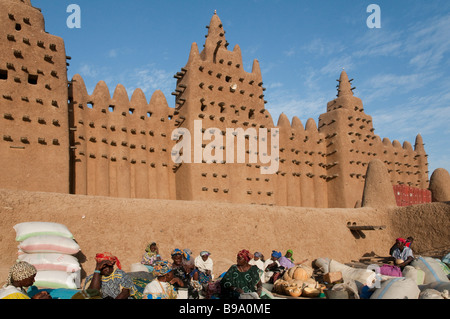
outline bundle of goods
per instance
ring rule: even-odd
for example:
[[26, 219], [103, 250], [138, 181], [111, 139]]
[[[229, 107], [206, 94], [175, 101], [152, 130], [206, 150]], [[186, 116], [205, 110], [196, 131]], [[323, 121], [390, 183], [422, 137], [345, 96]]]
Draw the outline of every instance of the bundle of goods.
[[[404, 267], [402, 272], [393, 265], [385, 265], [381, 266], [373, 265], [368, 265], [366, 269], [360, 269], [347, 266], [328, 258], [319, 258], [315, 261], [315, 265], [325, 273], [324, 280], [331, 284], [342, 278], [345, 285], [354, 281], [358, 289], [345, 289], [349, 292], [356, 291], [362, 299], [445, 299], [449, 296], [450, 286], [450, 281], [448, 277], [450, 270], [447, 265], [440, 260], [430, 257], [417, 256], [409, 265]], [[334, 290], [342, 290], [342, 284], [336, 284], [325, 292], [326, 295]], [[423, 292], [422, 296], [419, 295]]]
[[418, 299], [421, 292], [415, 280], [410, 278], [400, 277], [392, 278], [381, 282], [380, 287], [375, 289], [370, 299]]
[[333, 273], [339, 273], [343, 282], [355, 281], [355, 282], [359, 290], [363, 286], [372, 286], [376, 281], [377, 277], [375, 272], [370, 269], [364, 269], [354, 268], [341, 263], [335, 260], [327, 258], [319, 258], [315, 260], [315, 264], [324, 274]]
[[16, 241], [19, 242], [18, 249], [18, 261], [25, 261], [35, 266], [37, 270], [34, 286], [38, 287], [58, 289], [58, 288], [75, 289], [80, 289], [81, 281], [80, 275], [81, 269], [78, 259], [74, 256], [80, 251], [80, 247], [75, 241], [73, 235], [66, 226], [57, 223], [45, 222], [26, 222], [18, 224], [13, 227], [16, 232]]
[[421, 269], [424, 273], [424, 280], [423, 284], [425, 285], [437, 282], [443, 282], [448, 283], [450, 280], [448, 279], [449, 271], [448, 266], [440, 260], [430, 257], [418, 256], [415, 260], [410, 263], [413, 267]]
[[313, 273], [313, 269], [305, 265], [298, 265], [300, 266], [293, 267], [286, 271], [281, 279], [279, 279], [274, 283], [272, 291], [278, 294], [282, 295], [286, 295], [294, 297], [304, 297], [313, 298], [317, 297], [322, 293], [325, 286], [319, 283], [312, 277]]
[[418, 285], [423, 285], [424, 283], [425, 276], [425, 272], [421, 269], [417, 267], [413, 267], [413, 266], [408, 265], [406, 266], [405, 266], [402, 272], [403, 277], [408, 278], [415, 280]]
[[447, 265], [447, 264], [440, 260], [435, 258], [429, 257], [418, 256], [411, 264], [415, 267], [420, 269], [424, 272], [423, 284], [418, 287], [423, 291], [428, 289], [432, 289], [439, 292], [443, 294], [445, 300], [447, 298], [450, 291], [450, 282], [449, 278], [450, 270]]

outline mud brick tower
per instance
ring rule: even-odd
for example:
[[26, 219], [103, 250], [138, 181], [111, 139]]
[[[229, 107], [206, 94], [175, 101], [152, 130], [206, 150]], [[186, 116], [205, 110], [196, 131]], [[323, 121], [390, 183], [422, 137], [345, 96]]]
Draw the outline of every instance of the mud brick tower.
[[2, 0], [0, 4], [0, 90], [0, 177], [0, 188], [12, 188], [37, 191], [69, 193], [69, 154], [68, 123], [67, 77], [65, 45], [62, 39], [45, 32], [44, 18], [39, 9], [32, 6], [29, 0]]
[[362, 198], [362, 194], [367, 166], [371, 160], [376, 159], [383, 161], [388, 170], [392, 185], [402, 184], [423, 189], [428, 187], [428, 163], [421, 135], [417, 136], [414, 150], [409, 142], [405, 141], [402, 146], [396, 139], [392, 143], [386, 138], [382, 139], [376, 135], [371, 116], [365, 113], [362, 100], [354, 96], [352, 84], [353, 79], [349, 79], [346, 72], [342, 71], [338, 84], [338, 91], [337, 98], [329, 102], [327, 106], [327, 112], [321, 115], [319, 119], [319, 131], [326, 135], [327, 143], [327, 167], [329, 174], [336, 178], [328, 180], [328, 207], [352, 207]]
[[[241, 128], [245, 130], [252, 127], [257, 133], [261, 127], [270, 129], [273, 122], [265, 107], [264, 90], [258, 61], [254, 61], [252, 72], [248, 73], [243, 69], [241, 51], [237, 44], [232, 51], [228, 50], [228, 44], [223, 26], [218, 16], [214, 13], [209, 26], [204, 48], [200, 54], [197, 44], [193, 42], [187, 64], [175, 75], [178, 79], [175, 92], [176, 100], [175, 120], [179, 128], [186, 128], [192, 133], [209, 133], [209, 128], [216, 128], [218, 133], [225, 135], [226, 128]], [[275, 203], [274, 189], [276, 185], [272, 176], [260, 176], [260, 163], [250, 163], [249, 157], [259, 150], [249, 148], [250, 137], [246, 137], [246, 163], [237, 163], [237, 141], [234, 150], [225, 149], [224, 143], [213, 150], [207, 150], [218, 157], [209, 163], [205, 160], [201, 163], [194, 163], [194, 154], [192, 154], [192, 163], [182, 163], [177, 167], [176, 182], [177, 199], [190, 200], [215, 200], [245, 203]], [[202, 120], [202, 132], [194, 132], [194, 120]], [[233, 163], [227, 162], [225, 158], [231, 152], [235, 153]], [[201, 154], [207, 146], [213, 147], [209, 143], [201, 142], [202, 146]], [[194, 150], [194, 138], [192, 138], [192, 150]]]
[[[247, 204], [332, 208], [337, 207], [353, 208], [361, 203], [368, 164], [375, 159], [382, 161], [386, 167], [393, 187], [408, 187], [423, 190], [429, 187], [427, 157], [421, 135], [417, 136], [414, 147], [407, 141], [402, 144], [376, 135], [371, 116], [365, 113], [362, 100], [353, 95], [352, 81], [343, 70], [337, 85], [338, 96], [327, 104], [326, 112], [320, 116], [317, 124], [311, 117], [303, 124], [297, 116], [291, 120], [282, 113], [275, 124], [266, 106], [265, 95], [259, 62], [254, 60], [251, 73], [244, 71], [240, 47], [236, 45], [229, 51], [223, 24], [215, 12], [211, 18], [203, 50], [193, 43], [185, 66], [175, 74], [176, 86], [174, 93], [175, 108], [170, 107], [163, 93], [157, 89], [148, 101], [142, 90], [137, 88], [129, 97], [124, 85], [118, 84], [112, 94], [104, 81], [99, 81], [92, 95], [88, 93], [82, 77], [77, 74], [68, 82], [65, 47], [62, 39], [45, 32], [44, 19], [39, 9], [32, 7], [30, 0], [0, 0], [0, 137], [0, 188], [113, 197], [213, 201]], [[271, 174], [263, 170], [273, 166]], [[176, 149], [181, 144], [191, 146]]]

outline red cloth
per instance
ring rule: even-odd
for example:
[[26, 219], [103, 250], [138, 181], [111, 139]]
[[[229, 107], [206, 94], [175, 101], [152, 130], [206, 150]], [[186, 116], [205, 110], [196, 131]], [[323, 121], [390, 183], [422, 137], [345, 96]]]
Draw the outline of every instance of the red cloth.
[[238, 254], [238, 256], [242, 257], [243, 258], [248, 262], [253, 258], [253, 257], [249, 251], [244, 249], [245, 250], [241, 250]]
[[122, 270], [120, 262], [117, 257], [112, 255], [112, 254], [108, 252], [103, 252], [105, 253], [100, 253], [96, 254], [95, 260], [98, 262], [106, 260], [112, 261], [112, 262], [116, 263], [117, 267]]

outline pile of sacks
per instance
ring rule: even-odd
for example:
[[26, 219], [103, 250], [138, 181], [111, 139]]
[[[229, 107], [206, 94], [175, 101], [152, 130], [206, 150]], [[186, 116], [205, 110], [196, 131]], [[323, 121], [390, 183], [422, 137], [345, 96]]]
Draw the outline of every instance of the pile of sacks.
[[25, 261], [35, 266], [37, 270], [34, 286], [44, 288], [49, 288], [56, 289], [60, 288], [73, 289], [79, 289], [81, 284], [81, 268], [78, 260], [75, 256], [80, 250], [79, 245], [75, 242], [73, 234], [62, 224], [46, 222], [26, 222], [18, 224], [13, 227], [16, 232], [16, 241], [19, 242], [18, 249], [18, 261]]
[[430, 257], [418, 256], [398, 274], [384, 275], [379, 266], [375, 265], [368, 266], [368, 269], [353, 268], [328, 258], [319, 258], [315, 260], [315, 266], [322, 270], [324, 274], [324, 281], [327, 281], [327, 289], [324, 291], [327, 298], [334, 299], [445, 299], [449, 299], [450, 283], [450, 270], [447, 264], [440, 260]]
[[324, 285], [316, 281], [313, 277], [313, 269], [306, 265], [299, 265], [289, 269], [284, 273], [283, 277], [275, 281], [272, 290], [272, 292], [282, 295], [285, 295], [295, 297], [303, 297], [312, 298], [319, 297], [323, 293]]

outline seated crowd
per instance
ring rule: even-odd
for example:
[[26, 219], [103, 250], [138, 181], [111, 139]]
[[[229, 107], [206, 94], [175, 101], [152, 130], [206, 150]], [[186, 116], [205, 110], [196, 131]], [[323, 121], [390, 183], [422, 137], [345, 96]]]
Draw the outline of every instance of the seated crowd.
[[[193, 260], [191, 250], [174, 249], [171, 253], [171, 261], [162, 259], [157, 244], [153, 242], [146, 247], [141, 264], [147, 268], [149, 277], [141, 278], [137, 277], [123, 271], [119, 259], [110, 253], [100, 253], [95, 256], [96, 266], [92, 274], [86, 277], [83, 289], [75, 292], [71, 299], [186, 299], [250, 299], [271, 298], [271, 294], [264, 291], [262, 284], [267, 283], [273, 283], [289, 269], [307, 262], [307, 259], [300, 262], [295, 262], [292, 250], [288, 250], [283, 257], [281, 252], [273, 250], [269, 259], [265, 260], [263, 254], [259, 252], [252, 254], [247, 250], [242, 250], [237, 253], [236, 262], [218, 278], [214, 278], [213, 271], [214, 264], [209, 251], [203, 251]], [[37, 270], [33, 265], [25, 262], [18, 262], [10, 270], [6, 285], [0, 289], [0, 299], [52, 299], [47, 291], [41, 291], [31, 296], [27, 288], [33, 285]], [[390, 255], [396, 262], [397, 266], [402, 268], [409, 264], [414, 258], [411, 248], [412, 238], [404, 239], [399, 237], [390, 251]]]

